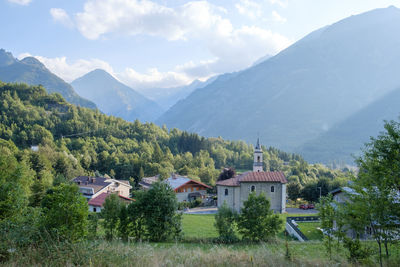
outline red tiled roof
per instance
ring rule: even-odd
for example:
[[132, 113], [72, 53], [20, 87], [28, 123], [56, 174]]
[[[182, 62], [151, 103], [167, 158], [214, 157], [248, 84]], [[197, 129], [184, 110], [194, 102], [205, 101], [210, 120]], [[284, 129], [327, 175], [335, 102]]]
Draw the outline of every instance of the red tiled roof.
[[272, 182], [287, 183], [287, 180], [283, 172], [246, 172], [244, 173], [229, 179], [217, 182], [216, 185], [229, 186], [238, 186], [243, 182]]
[[[90, 202], [89, 200], [88, 205], [102, 207], [104, 203], [106, 198], [111, 194], [109, 193], [101, 193], [101, 194], [94, 198], [90, 199]], [[120, 198], [124, 200], [132, 201], [134, 199], [132, 199], [119, 195]]]

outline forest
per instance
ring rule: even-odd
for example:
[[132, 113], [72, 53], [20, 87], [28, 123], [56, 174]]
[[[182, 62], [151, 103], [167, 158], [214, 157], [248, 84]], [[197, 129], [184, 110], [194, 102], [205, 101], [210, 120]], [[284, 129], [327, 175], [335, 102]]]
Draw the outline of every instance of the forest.
[[[220, 138], [205, 138], [194, 133], [158, 126], [152, 123], [128, 122], [116, 117], [104, 115], [100, 111], [76, 106], [68, 103], [58, 93], [48, 94], [43, 86], [30, 86], [23, 84], [0, 83], [0, 141], [2, 149], [6, 149], [21, 163], [25, 164], [34, 175], [34, 181], [43, 192], [53, 184], [69, 180], [79, 175], [107, 175], [120, 179], [130, 180], [135, 187], [142, 177], [153, 176], [158, 174], [164, 179], [174, 172], [199, 180], [213, 186], [222, 168], [232, 167], [239, 171], [252, 170], [253, 156], [253, 146], [242, 141], [231, 141]], [[284, 152], [274, 148], [263, 146], [264, 170], [283, 171], [294, 188], [302, 188], [312, 183], [313, 189], [321, 179], [329, 184], [324, 190], [324, 195], [331, 189], [352, 178], [351, 171], [333, 170], [319, 164], [310, 165], [299, 155]]]

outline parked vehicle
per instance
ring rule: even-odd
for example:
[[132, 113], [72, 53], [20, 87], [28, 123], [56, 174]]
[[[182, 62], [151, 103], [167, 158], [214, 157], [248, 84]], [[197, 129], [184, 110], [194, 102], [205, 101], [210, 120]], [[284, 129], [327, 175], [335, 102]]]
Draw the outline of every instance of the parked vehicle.
[[306, 210], [308, 209], [308, 205], [306, 204], [302, 204], [298, 207], [301, 209]]
[[315, 208], [314, 204], [308, 204], [308, 209], [314, 209]]

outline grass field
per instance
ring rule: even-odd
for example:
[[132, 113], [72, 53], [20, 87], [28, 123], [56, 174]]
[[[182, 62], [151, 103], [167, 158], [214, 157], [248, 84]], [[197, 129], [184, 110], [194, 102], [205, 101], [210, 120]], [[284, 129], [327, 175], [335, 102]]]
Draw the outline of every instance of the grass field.
[[215, 217], [213, 214], [196, 215], [194, 214], [184, 214], [182, 220], [182, 227], [185, 238], [194, 239], [207, 239], [219, 237], [216, 228], [214, 227]]
[[[185, 239], [193, 240], [194, 239], [199, 239], [203, 240], [206, 239], [210, 239], [218, 237], [217, 229], [214, 226], [215, 218], [214, 220], [215, 214], [203, 214], [199, 215], [193, 214], [183, 214], [182, 223], [182, 227]], [[286, 222], [286, 217], [291, 216], [299, 217], [302, 216], [309, 216], [309, 214], [280, 214], [281, 217], [284, 223]], [[285, 238], [284, 231], [284, 225], [283, 223], [282, 228], [278, 235], [278, 238], [283, 239]], [[312, 234], [316, 236], [309, 240], [318, 240], [322, 239], [317, 237], [314, 232]], [[316, 228], [313, 230], [317, 231], [315, 224], [311, 223]], [[311, 228], [306, 230], [311, 232]]]
[[323, 239], [323, 235], [321, 231], [316, 228], [320, 227], [320, 223], [318, 222], [298, 222], [298, 227], [303, 234], [310, 240], [321, 240]]
[[[354, 265], [347, 262], [347, 252], [343, 249], [338, 252], [334, 251], [332, 260], [329, 259], [322, 242], [313, 241], [302, 243], [294, 241], [288, 243], [290, 257], [286, 257], [286, 247], [284, 241], [277, 241], [268, 243], [223, 245], [207, 243], [129, 243], [125, 243], [121, 241], [107, 242], [102, 239], [73, 244], [66, 244], [55, 242], [50, 246], [30, 248], [22, 251], [16, 251], [13, 256], [9, 258], [7, 262], [0, 263], [3, 266], [107, 266], [230, 266], [353, 266], [377, 266], [376, 243], [370, 241], [367, 245], [375, 250], [366, 261], [361, 264]], [[400, 260], [399, 248], [392, 248], [391, 258], [383, 266], [399, 266]]]

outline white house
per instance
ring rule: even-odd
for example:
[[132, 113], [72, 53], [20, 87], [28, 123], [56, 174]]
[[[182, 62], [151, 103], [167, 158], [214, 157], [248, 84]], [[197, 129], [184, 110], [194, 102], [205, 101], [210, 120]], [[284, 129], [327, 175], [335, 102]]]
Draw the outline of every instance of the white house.
[[123, 180], [118, 180], [110, 178], [102, 177], [98, 177], [80, 176], [73, 179], [72, 181], [78, 185], [81, 193], [89, 200], [96, 197], [102, 193], [118, 193], [118, 195], [129, 198], [130, 194], [130, 189], [133, 187], [129, 185], [129, 181]]
[[246, 172], [229, 179], [217, 182], [218, 203], [218, 207], [222, 206], [225, 201], [229, 207], [239, 212], [243, 206], [243, 203], [247, 200], [250, 193], [255, 192], [258, 194], [263, 192], [270, 201], [271, 209], [277, 212], [282, 213], [286, 211], [286, 186], [287, 180], [283, 172], [265, 172], [263, 169], [263, 153], [258, 139], [257, 144], [255, 148], [254, 155], [253, 171]]

